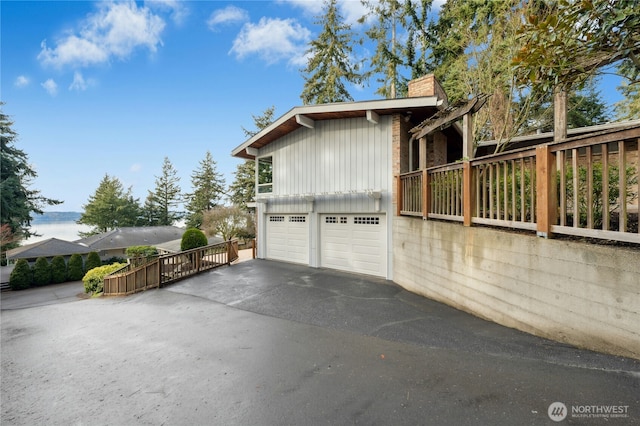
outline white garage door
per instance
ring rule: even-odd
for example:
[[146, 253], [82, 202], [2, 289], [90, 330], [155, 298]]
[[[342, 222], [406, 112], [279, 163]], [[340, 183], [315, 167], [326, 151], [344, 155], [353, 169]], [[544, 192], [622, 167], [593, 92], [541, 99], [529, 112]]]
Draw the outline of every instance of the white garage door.
[[387, 248], [386, 215], [379, 215], [329, 214], [320, 217], [321, 263], [322, 267], [385, 277], [387, 273]]
[[266, 219], [266, 257], [269, 259], [305, 264], [309, 264], [309, 236], [308, 215], [269, 214]]

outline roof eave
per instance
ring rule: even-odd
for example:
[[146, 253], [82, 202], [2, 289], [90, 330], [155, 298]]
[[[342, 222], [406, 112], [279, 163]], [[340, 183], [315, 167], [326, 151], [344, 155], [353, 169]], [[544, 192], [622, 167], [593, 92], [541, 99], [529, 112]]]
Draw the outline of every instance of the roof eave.
[[[352, 114], [355, 112], [362, 112], [362, 117], [365, 117], [368, 110], [373, 111], [381, 115], [386, 115], [394, 113], [400, 113], [415, 108], [438, 107], [443, 104], [443, 100], [439, 99], [435, 96], [429, 96], [425, 97], [416, 97], [396, 99], [374, 100], [368, 101], [310, 105], [294, 107], [271, 124], [234, 149], [231, 156], [248, 159], [254, 159], [255, 155], [249, 154], [246, 148], [255, 148], [260, 141], [275, 130], [288, 123], [294, 130], [303, 126], [296, 122], [296, 115], [320, 115], [330, 113], [333, 115], [330, 119], [340, 118], [340, 114]], [[338, 113], [338, 117], [334, 116]]]

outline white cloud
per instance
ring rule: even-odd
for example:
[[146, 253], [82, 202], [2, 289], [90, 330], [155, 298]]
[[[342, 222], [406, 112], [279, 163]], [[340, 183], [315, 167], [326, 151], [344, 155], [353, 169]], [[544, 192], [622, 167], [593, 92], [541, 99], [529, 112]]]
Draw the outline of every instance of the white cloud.
[[344, 19], [345, 23], [352, 25], [358, 25], [358, 20], [362, 18], [368, 11], [367, 7], [359, 1], [344, 0], [339, 3], [340, 12]]
[[28, 86], [30, 82], [29, 78], [23, 75], [19, 75], [14, 83], [15, 87], [22, 88]]
[[138, 163], [135, 163], [131, 165], [130, 170], [131, 172], [136, 173], [142, 170], [143, 166], [142, 165]]
[[95, 84], [95, 80], [89, 79], [85, 80], [85, 79], [81, 72], [75, 70], [74, 77], [73, 81], [69, 87], [69, 90], [73, 90], [84, 91], [89, 87]]
[[[321, 14], [323, 10], [324, 5], [324, 1], [310, 0], [279, 0], [278, 3], [285, 4], [290, 4], [295, 7], [302, 9], [305, 14], [311, 16], [317, 16]], [[361, 3], [358, 0], [357, 3]]]
[[[338, 9], [343, 18], [345, 23], [351, 25], [356, 25], [358, 20], [368, 12], [367, 7], [357, 0], [338, 0]], [[315, 0], [279, 0], [279, 3], [284, 4], [289, 4], [303, 10], [303, 12], [306, 16], [315, 17], [322, 16], [324, 13], [324, 2]]]
[[48, 47], [46, 40], [42, 42], [38, 58], [43, 64], [61, 67], [66, 65], [87, 66], [108, 62], [111, 58], [126, 59], [137, 47], [147, 47], [152, 53], [157, 50], [158, 45], [163, 45], [160, 36], [165, 26], [164, 21], [145, 7], [138, 7], [135, 2], [105, 2], [100, 4], [98, 12], [89, 16], [83, 23], [77, 34], [71, 33], [57, 41], [54, 48]]
[[145, 1], [145, 5], [154, 10], [167, 11], [171, 14], [171, 18], [177, 25], [181, 25], [189, 14], [189, 10], [185, 5], [186, 3], [181, 0], [153, 0], [149, 1]]
[[267, 18], [263, 16], [257, 24], [251, 23], [246, 23], [234, 41], [233, 46], [230, 52], [235, 54], [237, 58], [241, 59], [249, 55], [256, 55], [270, 64], [285, 59], [291, 64], [297, 65], [304, 64], [304, 54], [311, 34], [309, 30], [292, 19]]
[[218, 25], [234, 23], [240, 23], [245, 22], [249, 20], [249, 15], [247, 11], [232, 5], [230, 5], [225, 8], [216, 10], [212, 13], [207, 21], [207, 24], [210, 30], [214, 31]]
[[48, 94], [52, 96], [56, 96], [58, 91], [58, 87], [54, 80], [53, 79], [49, 79], [42, 83], [41, 82], [41, 86], [46, 90]]

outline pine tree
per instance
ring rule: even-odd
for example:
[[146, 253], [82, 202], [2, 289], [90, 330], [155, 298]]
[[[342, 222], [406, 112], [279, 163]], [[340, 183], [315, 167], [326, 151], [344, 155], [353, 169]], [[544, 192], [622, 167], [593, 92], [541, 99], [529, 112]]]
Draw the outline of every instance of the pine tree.
[[[8, 232], [5, 225], [9, 226], [11, 238], [3, 240], [2, 251], [15, 247], [19, 242], [20, 238], [27, 238], [38, 235], [30, 231], [30, 225], [32, 218], [32, 214], [42, 214], [44, 205], [60, 205], [61, 201], [47, 198], [41, 195], [40, 191], [30, 189], [30, 185], [37, 175], [28, 162], [28, 156], [24, 151], [17, 149], [14, 145], [18, 137], [17, 133], [12, 129], [14, 123], [0, 109], [0, 138], [1, 144], [0, 153], [0, 223], [3, 228], [3, 235]], [[0, 108], [5, 104], [0, 102]]]
[[152, 192], [149, 192], [141, 209], [141, 221], [144, 226], [159, 226], [160, 222], [160, 209], [158, 205]]
[[255, 161], [251, 160], [246, 160], [245, 162], [238, 164], [235, 173], [235, 180], [229, 188], [230, 196], [232, 204], [239, 207], [244, 210], [247, 210], [247, 204], [253, 200], [255, 196]]
[[[366, 32], [367, 37], [376, 44], [376, 50], [370, 61], [371, 70], [366, 75], [377, 75], [377, 81], [382, 84], [375, 92], [386, 98], [396, 98], [406, 90], [402, 85], [403, 80], [398, 69], [405, 64], [403, 57], [404, 51], [399, 41], [398, 32], [398, 26], [405, 28], [407, 21], [407, 13], [401, 2], [397, 0], [380, 0], [378, 1], [362, 1], [369, 9], [369, 14], [375, 16], [376, 21]], [[359, 22], [365, 22], [368, 16], [364, 16]]]
[[216, 169], [216, 163], [208, 150], [204, 160], [200, 161], [199, 167], [191, 176], [193, 193], [187, 195], [189, 200], [186, 206], [188, 212], [187, 221], [187, 226], [197, 228], [201, 226], [203, 213], [212, 209], [220, 204], [225, 193], [225, 181], [222, 175]]
[[252, 119], [254, 120], [255, 129], [251, 130], [241, 127], [246, 137], [251, 137], [255, 135], [265, 128], [269, 126], [274, 121], [275, 111], [275, 106], [272, 105], [265, 110], [262, 115], [258, 116], [252, 115]]
[[125, 192], [121, 182], [116, 178], [105, 174], [96, 191], [89, 199], [88, 203], [83, 206], [84, 211], [77, 223], [89, 225], [94, 227], [90, 232], [82, 234], [86, 236], [104, 232], [120, 227], [129, 227], [138, 225], [141, 215], [141, 211], [138, 200], [133, 198], [131, 187]]
[[177, 171], [173, 166], [168, 157], [165, 157], [162, 169], [162, 176], [156, 176], [155, 182], [156, 186], [154, 192], [149, 192], [150, 200], [148, 196], [145, 206], [155, 210], [150, 211], [156, 225], [165, 226], [171, 225], [182, 217], [182, 214], [173, 209], [179, 205], [182, 200], [181, 195], [181, 190], [178, 184], [181, 178], [177, 176]]
[[310, 42], [310, 47], [306, 52], [309, 56], [307, 67], [303, 70], [305, 82], [303, 91], [301, 95], [304, 104], [318, 104], [348, 101], [353, 100], [344, 83], [359, 84], [362, 80], [362, 75], [358, 73], [358, 64], [352, 64], [353, 36], [349, 25], [343, 23], [343, 19], [337, 8], [337, 0], [326, 0], [324, 4], [325, 8], [324, 13], [321, 17], [317, 17], [317, 24], [322, 26], [322, 30], [316, 39]]

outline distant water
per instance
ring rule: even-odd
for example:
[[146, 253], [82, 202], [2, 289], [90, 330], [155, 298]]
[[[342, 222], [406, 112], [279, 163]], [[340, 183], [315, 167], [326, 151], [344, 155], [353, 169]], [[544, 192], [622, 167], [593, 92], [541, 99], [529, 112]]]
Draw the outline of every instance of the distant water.
[[72, 241], [80, 239], [79, 232], [88, 232], [91, 228], [90, 226], [77, 224], [76, 222], [82, 214], [78, 212], [46, 212], [42, 215], [35, 215], [31, 224], [30, 231], [41, 235], [37, 237], [32, 237], [22, 242], [22, 245], [30, 244], [52, 238], [55, 238], [68, 241]]

